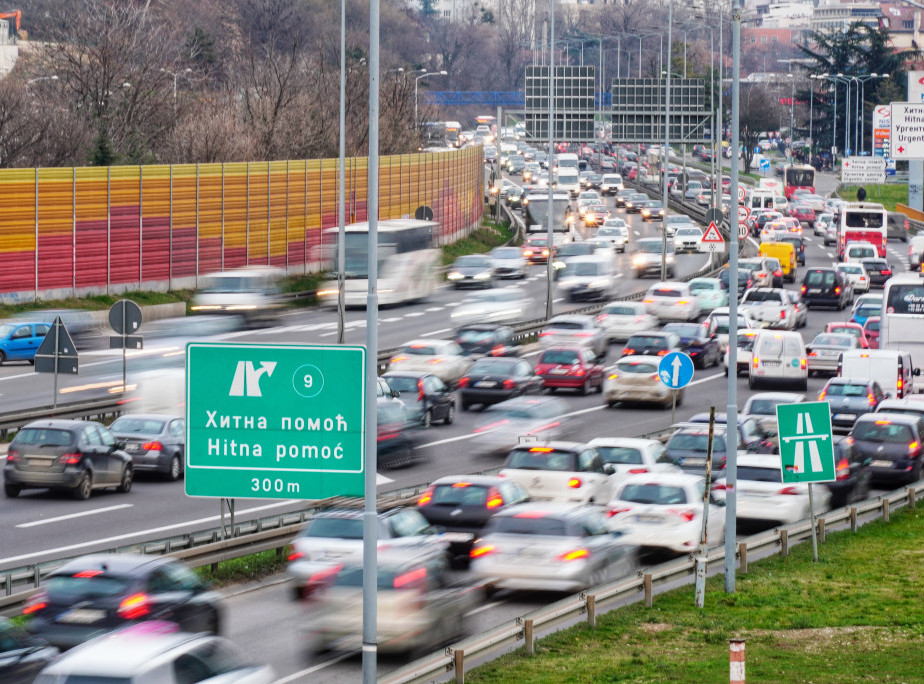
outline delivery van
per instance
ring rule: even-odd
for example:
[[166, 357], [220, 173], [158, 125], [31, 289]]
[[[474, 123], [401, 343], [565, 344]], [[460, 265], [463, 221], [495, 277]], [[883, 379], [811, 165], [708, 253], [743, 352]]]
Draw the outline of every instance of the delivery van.
[[795, 249], [793, 245], [787, 242], [762, 242], [759, 247], [759, 256], [778, 259], [783, 273], [783, 279], [791, 283], [795, 282], [797, 269]]
[[910, 352], [892, 349], [855, 349], [844, 352], [838, 366], [837, 375], [841, 377], [860, 378], [869, 378], [877, 381], [885, 392], [893, 398], [904, 398], [914, 392], [914, 378], [920, 376], [920, 369], [913, 369]]

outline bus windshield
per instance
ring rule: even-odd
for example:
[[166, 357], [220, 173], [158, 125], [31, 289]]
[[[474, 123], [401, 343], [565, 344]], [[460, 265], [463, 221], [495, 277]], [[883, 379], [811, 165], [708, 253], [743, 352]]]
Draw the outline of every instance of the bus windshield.
[[803, 187], [812, 187], [814, 184], [814, 169], [810, 168], [788, 168], [786, 176], [786, 184], [790, 186]]

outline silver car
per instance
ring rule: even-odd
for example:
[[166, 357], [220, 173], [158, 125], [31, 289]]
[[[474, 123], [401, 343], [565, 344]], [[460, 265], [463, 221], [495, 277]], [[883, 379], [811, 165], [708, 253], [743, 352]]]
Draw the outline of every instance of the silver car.
[[858, 339], [854, 335], [843, 333], [819, 333], [810, 344], [806, 345], [807, 357], [807, 366], [809, 375], [821, 372], [837, 373], [838, 364], [844, 352], [853, 349], [859, 349]]
[[503, 401], [491, 406], [482, 412], [474, 428], [474, 443], [480, 451], [494, 453], [505, 453], [515, 446], [523, 439], [536, 441], [564, 439], [571, 435], [574, 427], [573, 419], [565, 416], [569, 411], [567, 403], [561, 399], [553, 397], [531, 397], [523, 396]]
[[540, 333], [539, 340], [541, 348], [547, 348], [555, 346], [575, 346], [588, 347], [599, 357], [605, 356], [608, 343], [608, 336], [598, 326], [594, 317], [580, 314], [558, 315], [549, 321], [545, 329]]

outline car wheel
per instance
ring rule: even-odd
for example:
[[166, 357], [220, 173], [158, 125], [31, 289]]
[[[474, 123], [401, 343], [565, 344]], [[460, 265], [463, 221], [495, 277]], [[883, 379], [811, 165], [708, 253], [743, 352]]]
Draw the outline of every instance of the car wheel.
[[471, 405], [467, 402], [464, 402], [464, 400], [461, 404], [461, 409], [464, 411], [468, 411], [470, 406]]
[[131, 490], [133, 482], [133, 468], [130, 466], [126, 466], [123, 470], [119, 485], [116, 490], [120, 493], [129, 493]]
[[176, 481], [180, 479], [182, 473], [180, 456], [176, 453], [171, 460], [166, 474], [169, 481]]
[[430, 429], [432, 422], [432, 412], [429, 408], [424, 412], [421, 423], [421, 427], [425, 429]]
[[588, 395], [589, 391], [589, 380], [587, 380], [581, 387], [579, 391], [580, 395], [584, 396]]
[[92, 475], [88, 472], [84, 472], [77, 484], [72, 491], [75, 499], [82, 500], [86, 500], [90, 498], [92, 487]]
[[455, 404], [451, 403], [448, 408], [447, 413], [443, 421], [445, 425], [450, 425], [454, 422], [455, 414]]
[[611, 401], [607, 401], [606, 403], [606, 407], [609, 409], [613, 409], [617, 402]]
[[9, 498], [14, 498], [18, 497], [21, 491], [21, 487], [17, 485], [5, 483], [4, 488], [5, 496]]
[[1, 365], [5, 362], [6, 358], [6, 354], [5, 356], [4, 352], [0, 351], [0, 365]]
[[757, 388], [757, 384], [753, 376], [749, 376], [748, 381], [748, 385], [750, 389], [755, 389]]

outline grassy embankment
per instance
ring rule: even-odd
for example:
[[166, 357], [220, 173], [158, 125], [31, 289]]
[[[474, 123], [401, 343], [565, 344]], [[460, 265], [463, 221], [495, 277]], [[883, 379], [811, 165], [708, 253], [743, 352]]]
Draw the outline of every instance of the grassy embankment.
[[[867, 192], [866, 201], [881, 203], [888, 211], [896, 211], [896, 203], [908, 204], [908, 188], [907, 184], [887, 184], [885, 185], [876, 185], [864, 186]], [[840, 197], [848, 201], [856, 201], [856, 195], [858, 186], [841, 186], [837, 192]]]

